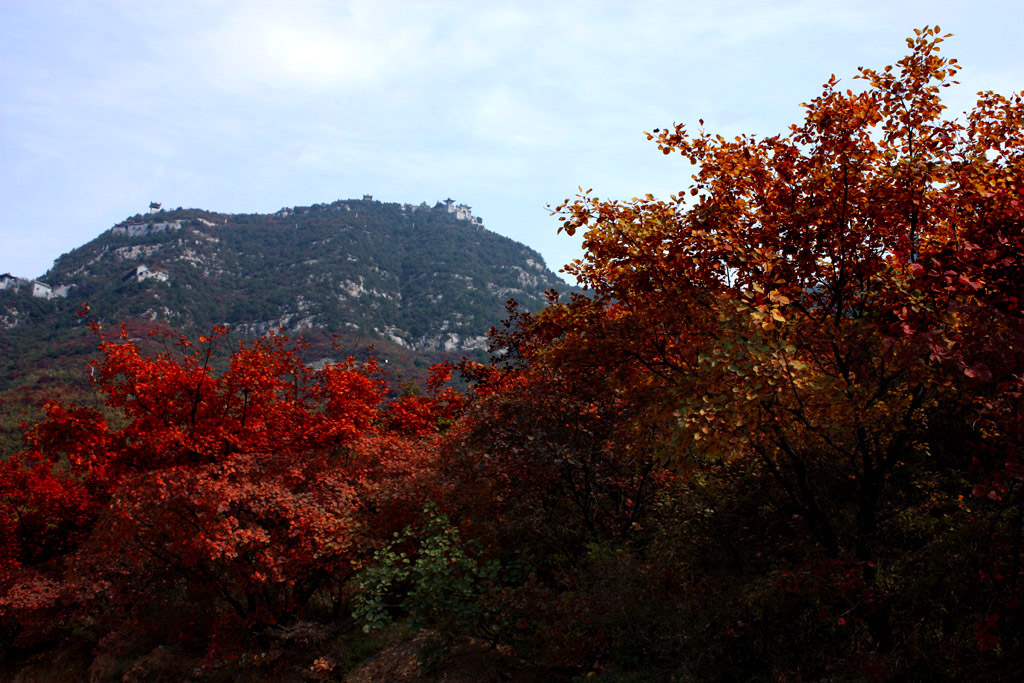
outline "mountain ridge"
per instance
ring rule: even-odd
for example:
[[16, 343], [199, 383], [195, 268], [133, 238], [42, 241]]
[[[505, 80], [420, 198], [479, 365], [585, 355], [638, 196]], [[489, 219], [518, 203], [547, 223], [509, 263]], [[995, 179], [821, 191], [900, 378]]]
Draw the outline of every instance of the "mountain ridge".
[[[538, 251], [486, 229], [468, 207], [447, 199], [432, 206], [380, 202], [368, 197], [286, 208], [271, 214], [230, 214], [200, 209], [163, 210], [131, 216], [55, 260], [53, 266], [37, 280], [9, 277], [42, 286], [0, 288], [0, 347], [7, 359], [0, 373], [7, 377], [23, 372], [30, 357], [37, 372], [84, 327], [76, 312], [88, 301], [91, 315], [108, 327], [127, 321], [200, 334], [222, 324], [245, 338], [280, 330], [292, 336], [346, 337], [350, 347], [370, 345], [394, 358], [407, 354], [420, 367], [443, 356], [482, 355], [487, 347], [487, 331], [503, 321], [507, 299], [515, 299], [524, 309], [535, 310], [547, 304], [546, 290], [571, 291], [571, 287], [548, 268]], [[48, 286], [51, 296], [38, 295]]]
[[[87, 300], [98, 315], [165, 321], [176, 327], [204, 327], [221, 323], [246, 334], [262, 334], [272, 329], [354, 328], [378, 334], [414, 351], [483, 349], [485, 331], [498, 322], [505, 300], [514, 298], [527, 308], [543, 306], [545, 289], [569, 290], [569, 286], [548, 269], [537, 251], [485, 229], [464, 205], [454, 206], [452, 199], [429, 206], [378, 202], [366, 197], [309, 206], [288, 207], [272, 214], [225, 214], [199, 209], [179, 209], [129, 217], [83, 245], [59, 257], [38, 281], [67, 296], [69, 304]], [[8, 311], [0, 324], [10, 329], [19, 323]]]

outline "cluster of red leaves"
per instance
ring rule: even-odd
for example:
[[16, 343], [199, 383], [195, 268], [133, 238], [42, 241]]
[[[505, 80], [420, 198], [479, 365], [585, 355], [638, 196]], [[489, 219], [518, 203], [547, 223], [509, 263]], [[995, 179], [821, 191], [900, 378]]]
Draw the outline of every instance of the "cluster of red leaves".
[[456, 418], [464, 406], [465, 398], [454, 389], [445, 385], [451, 380], [452, 366], [443, 364], [432, 367], [426, 386], [427, 396], [404, 396], [388, 404], [387, 413], [390, 429], [398, 433], [410, 435], [424, 435], [436, 432], [441, 421], [442, 426], [450, 425]]
[[293, 619], [318, 591], [331, 599], [374, 546], [373, 541], [403, 527], [434, 494], [432, 459], [439, 425], [454, 418], [461, 397], [442, 386], [448, 378], [443, 369], [436, 371], [429, 398], [388, 402], [387, 387], [376, 365], [347, 362], [312, 370], [300, 360], [302, 347], [277, 334], [234, 349], [223, 368], [217, 351], [226, 343], [227, 330], [219, 329], [195, 343], [181, 336], [155, 357], [146, 357], [128, 337], [102, 341], [93, 376], [116, 420], [113, 425], [95, 411], [48, 404], [48, 419], [27, 431], [28, 449], [0, 465], [0, 604], [6, 637], [21, 645], [51, 636], [75, 616], [74, 604], [93, 611], [103, 603], [108, 627], [142, 603], [154, 605], [173, 593], [204, 605], [224, 623], [231, 622], [253, 628]]

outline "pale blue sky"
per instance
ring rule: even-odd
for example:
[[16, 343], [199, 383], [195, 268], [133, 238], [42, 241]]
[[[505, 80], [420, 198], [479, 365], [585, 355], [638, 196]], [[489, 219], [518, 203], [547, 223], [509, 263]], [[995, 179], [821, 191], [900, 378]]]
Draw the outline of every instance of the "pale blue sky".
[[384, 201], [431, 203], [449, 196], [472, 207], [489, 228], [538, 249], [554, 270], [579, 255], [579, 240], [556, 234], [558, 222], [545, 209], [585, 187], [604, 197], [666, 196], [686, 186], [691, 170], [677, 157], [664, 158], [642, 132], [703, 117], [707, 130], [724, 134], [781, 132], [801, 116], [799, 103], [815, 96], [831, 72], [848, 81], [859, 65], [881, 67], [902, 57], [911, 29], [934, 23], [956, 35], [944, 44], [944, 54], [960, 59], [962, 85], [946, 92], [950, 108], [963, 112], [978, 90], [1024, 90], [1024, 2], [787, 1], [676, 2], [308, 1], [245, 2], [133, 0], [0, 0], [0, 271], [37, 278], [61, 255], [154, 201], [226, 212], [262, 212], [371, 194]]

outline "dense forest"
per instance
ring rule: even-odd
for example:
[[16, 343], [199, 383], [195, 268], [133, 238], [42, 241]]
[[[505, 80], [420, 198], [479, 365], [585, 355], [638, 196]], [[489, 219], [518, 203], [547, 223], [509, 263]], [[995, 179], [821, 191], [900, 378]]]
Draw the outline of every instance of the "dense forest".
[[947, 116], [939, 96], [956, 78], [957, 61], [940, 56], [940, 29], [927, 27], [908, 40], [909, 54], [892, 67], [860, 69], [853, 89], [829, 78], [801, 121], [779, 136], [728, 138], [679, 125], [647, 134], [663, 154], [679, 154], [696, 168], [691, 186], [667, 199], [597, 200], [588, 191], [556, 208], [564, 231], [583, 234], [585, 255], [567, 268], [586, 289], [529, 312], [510, 304], [505, 325], [490, 334], [490, 360], [436, 366], [425, 386], [393, 392], [372, 360], [354, 359], [314, 368], [302, 361], [302, 342], [277, 332], [244, 344], [220, 326], [202, 335], [154, 334], [155, 351], [95, 319], [88, 324], [102, 354], [91, 370], [97, 399], [89, 405], [47, 404], [45, 419], [26, 428], [26, 447], [0, 464], [0, 630], [6, 670], [42, 663], [99, 679], [343, 680], [390, 643], [415, 642], [425, 677], [471, 646], [489, 648], [494, 663], [541, 680], [1021, 680], [1024, 676], [1022, 397], [1024, 358], [1024, 100], [983, 92], [960, 118]]

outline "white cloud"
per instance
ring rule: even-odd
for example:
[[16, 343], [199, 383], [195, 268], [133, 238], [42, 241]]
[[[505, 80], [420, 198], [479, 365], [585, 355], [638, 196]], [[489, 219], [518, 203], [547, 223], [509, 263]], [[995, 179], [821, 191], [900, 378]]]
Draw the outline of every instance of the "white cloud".
[[315, 90], [374, 84], [389, 81], [406, 66], [428, 34], [423, 28], [407, 25], [395, 27], [379, 21], [361, 5], [355, 5], [350, 13], [319, 15], [288, 5], [275, 4], [247, 6], [221, 16], [221, 24], [196, 36], [200, 53], [210, 59], [208, 76], [223, 88], [251, 93], [264, 89]]

